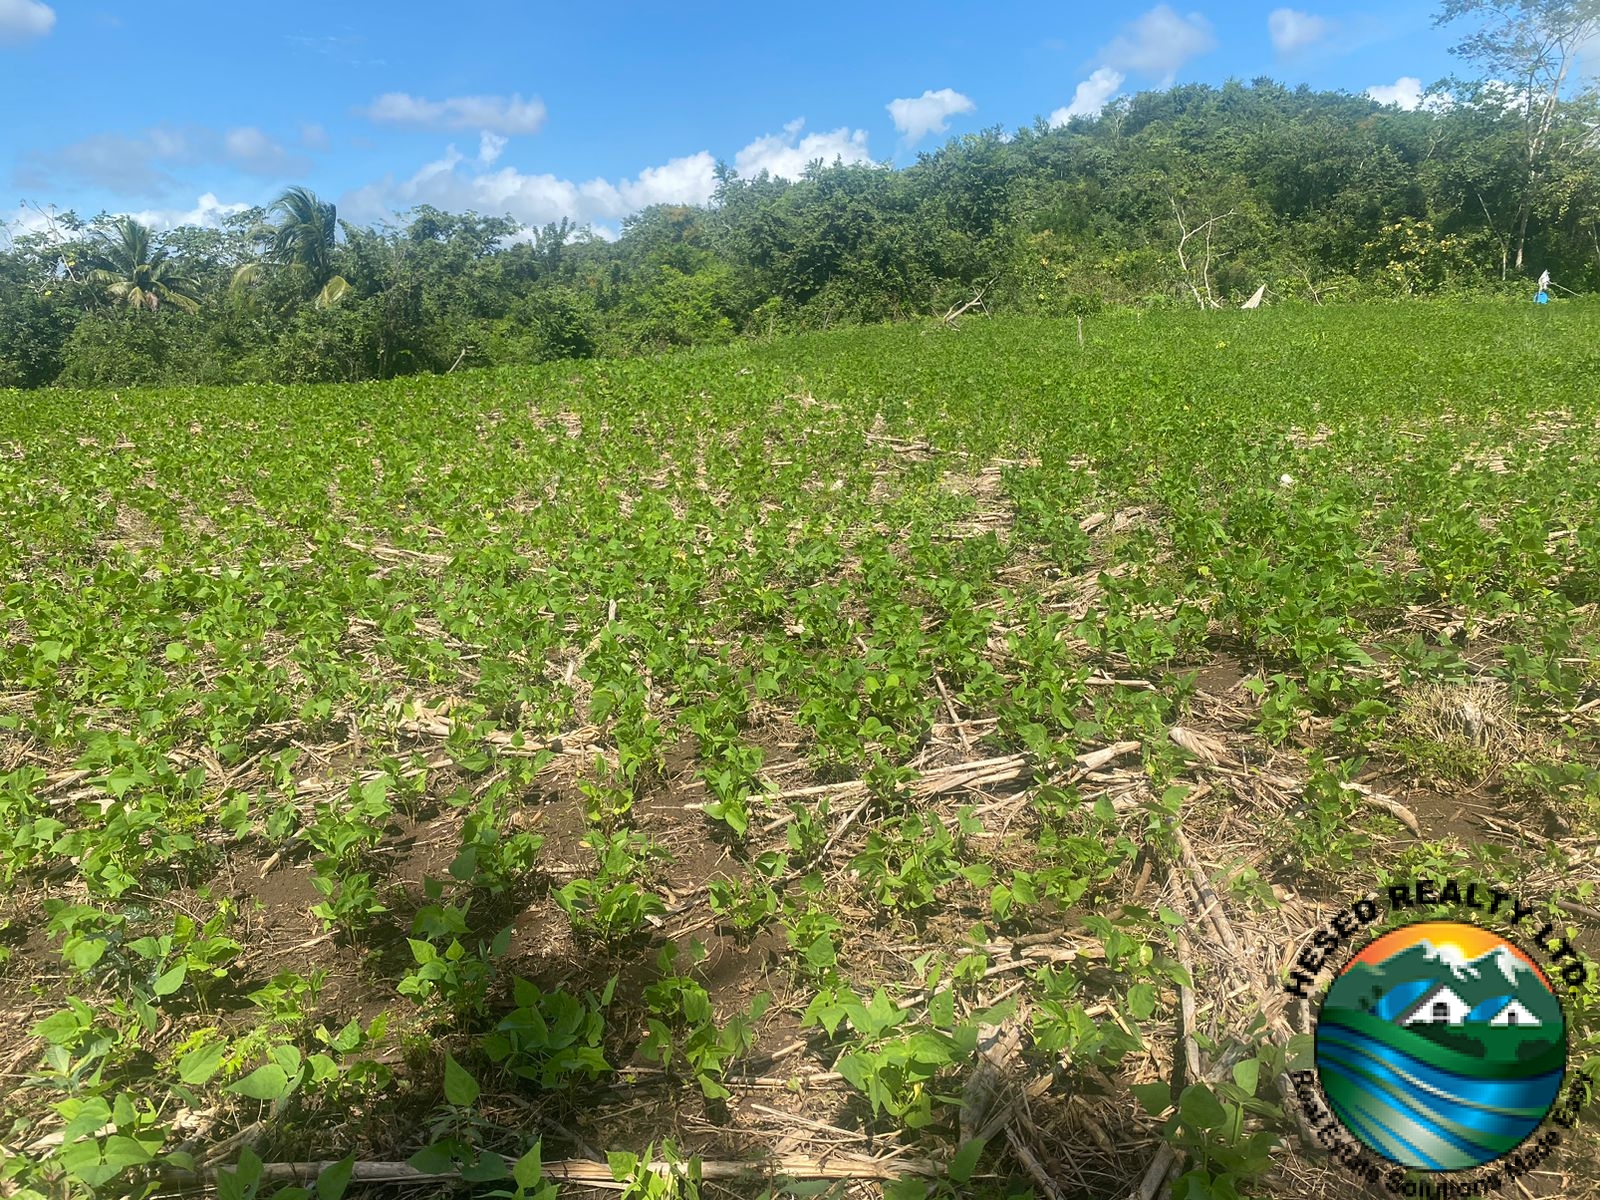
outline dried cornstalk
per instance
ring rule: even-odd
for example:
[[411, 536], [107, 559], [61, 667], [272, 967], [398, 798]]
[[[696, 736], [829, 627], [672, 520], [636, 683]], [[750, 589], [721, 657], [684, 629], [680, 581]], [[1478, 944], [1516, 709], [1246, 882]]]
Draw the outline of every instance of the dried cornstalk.
[[[712, 1160], [699, 1163], [701, 1179], [716, 1180], [781, 1177], [796, 1179], [893, 1180], [909, 1175], [936, 1177], [944, 1168], [928, 1160], [891, 1156], [879, 1158], [855, 1154], [797, 1155], [791, 1153], [748, 1162]], [[350, 1179], [362, 1183], [412, 1183], [459, 1180], [457, 1172], [424, 1172], [402, 1162], [355, 1162]], [[543, 1162], [542, 1171], [544, 1178], [620, 1190], [608, 1164], [584, 1159], [569, 1159]], [[313, 1185], [320, 1174], [335, 1165], [331, 1160], [263, 1164], [260, 1176], [261, 1183]], [[188, 1171], [168, 1169], [161, 1171], [162, 1180], [175, 1184], [215, 1182], [215, 1169]], [[657, 1160], [642, 1165], [647, 1171], [666, 1176], [684, 1173], [686, 1165]]]
[[1184, 750], [1208, 764], [1215, 764], [1221, 761], [1231, 761], [1225, 744], [1219, 740], [1204, 733], [1179, 726], [1175, 726], [1168, 730], [1169, 739]]
[[[1028, 754], [1013, 754], [936, 768], [919, 775], [908, 784], [913, 795], [927, 797], [967, 787], [1014, 781], [1031, 770], [1032, 760]], [[822, 795], [848, 794], [866, 790], [869, 786], [866, 780], [858, 780], [767, 793], [766, 799], [778, 801]], [[1140, 742], [1124, 741], [1078, 756], [1074, 761], [1074, 772], [1091, 772], [1120, 756], [1138, 749]]]

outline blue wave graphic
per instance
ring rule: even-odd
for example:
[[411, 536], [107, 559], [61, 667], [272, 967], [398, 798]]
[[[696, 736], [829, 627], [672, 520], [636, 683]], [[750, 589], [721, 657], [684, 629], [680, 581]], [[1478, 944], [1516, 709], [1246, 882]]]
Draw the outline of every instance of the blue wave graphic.
[[1431, 981], [1423, 979], [1400, 983], [1389, 989], [1374, 1008], [1374, 1014], [1381, 1019], [1388, 1021], [1395, 1020], [1434, 986]]
[[1513, 1000], [1513, 996], [1506, 994], [1488, 999], [1483, 1001], [1469, 1013], [1466, 1019], [1469, 1022], [1488, 1022]]
[[1344, 1125], [1375, 1150], [1404, 1165], [1431, 1170], [1455, 1170], [1480, 1165], [1506, 1154], [1536, 1130], [1559, 1092], [1563, 1070], [1512, 1080], [1474, 1079], [1434, 1067], [1390, 1046], [1325, 1019], [1319, 1026], [1316, 1055], [1328, 1102]]
[[1324, 1043], [1330, 1048], [1339, 1047], [1354, 1055], [1371, 1061], [1371, 1065], [1399, 1076], [1403, 1086], [1446, 1099], [1468, 1110], [1523, 1111], [1523, 1115], [1542, 1114], [1548, 1105], [1541, 1097], [1554, 1095], [1564, 1074], [1560, 1071], [1515, 1079], [1490, 1079], [1467, 1076], [1433, 1066], [1400, 1050], [1325, 1019], [1320, 1024], [1318, 1032], [1318, 1054], [1322, 1055]]
[[1521, 1140], [1543, 1116], [1509, 1115], [1458, 1103], [1449, 1097], [1415, 1093], [1399, 1073], [1361, 1061], [1353, 1063], [1333, 1055], [1324, 1055], [1321, 1064], [1324, 1072], [1347, 1080], [1359, 1098], [1361, 1110], [1374, 1120], [1398, 1116], [1393, 1128], [1426, 1132], [1430, 1138], [1452, 1144], [1465, 1153], [1478, 1149], [1482, 1138]]

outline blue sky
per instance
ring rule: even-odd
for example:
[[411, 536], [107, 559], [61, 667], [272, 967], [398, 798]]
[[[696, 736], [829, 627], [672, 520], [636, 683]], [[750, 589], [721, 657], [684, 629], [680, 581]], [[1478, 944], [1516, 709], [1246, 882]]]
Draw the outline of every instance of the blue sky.
[[1433, 2], [1181, 3], [1143, 8], [1074, 3], [813, 3], [803, 6], [702, 3], [608, 5], [323, 3], [283, 0], [271, 6], [0, 0], [0, 179], [0, 221], [37, 220], [21, 203], [136, 213], [158, 224], [214, 220], [229, 207], [266, 202], [287, 183], [304, 183], [339, 203], [342, 217], [370, 221], [419, 203], [513, 215], [530, 224], [567, 216], [613, 231], [628, 213], [651, 203], [704, 201], [716, 160], [792, 176], [812, 157], [906, 163], [953, 134], [1094, 110], [1109, 97], [1170, 83], [1270, 76], [1288, 83], [1378, 93], [1411, 105], [1418, 89], [1453, 70], [1449, 33], [1432, 29]]

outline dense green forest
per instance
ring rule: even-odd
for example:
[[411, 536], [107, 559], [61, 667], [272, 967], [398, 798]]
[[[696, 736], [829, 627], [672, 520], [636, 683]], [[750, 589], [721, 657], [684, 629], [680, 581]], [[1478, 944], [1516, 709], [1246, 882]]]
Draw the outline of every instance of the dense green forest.
[[1525, 298], [1542, 269], [1574, 293], [1600, 287], [1600, 101], [1593, 92], [1563, 101], [1494, 84], [1455, 85], [1449, 103], [1404, 112], [1355, 95], [1294, 89], [1261, 79], [1143, 93], [1068, 124], [959, 136], [905, 169], [815, 163], [801, 180], [743, 179], [724, 167], [709, 206], [651, 208], [630, 219], [615, 242], [563, 223], [526, 231], [510, 218], [415, 209], [396, 225], [371, 228], [338, 221], [334, 207], [301, 188], [222, 224], [155, 234], [124, 218], [57, 216], [51, 229], [14, 237], [0, 255], [0, 387], [349, 380], [489, 365], [644, 352], [832, 325], [944, 315], [979, 297], [987, 312], [1086, 313], [1108, 305], [1236, 305], [1265, 284], [1268, 302], [1320, 303], [1498, 289]]

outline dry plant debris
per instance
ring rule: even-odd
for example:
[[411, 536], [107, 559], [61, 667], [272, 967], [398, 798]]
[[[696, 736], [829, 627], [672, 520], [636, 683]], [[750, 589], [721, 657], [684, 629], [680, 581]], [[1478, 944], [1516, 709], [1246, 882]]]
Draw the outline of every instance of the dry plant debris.
[[[560, 364], [513, 378], [466, 373], [371, 387], [0, 397], [0, 1014], [0, 1197], [222, 1192], [430, 1195], [486, 1187], [521, 1196], [777, 1196], [786, 1181], [827, 1184], [831, 1196], [1355, 1195], [1286, 1110], [1284, 1073], [1306, 1053], [1307, 1015], [1279, 983], [1317, 924], [1390, 877], [1474, 878], [1547, 898], [1585, 947], [1600, 929], [1599, 441], [1585, 330], [1551, 313], [1538, 373], [1573, 398], [1555, 413], [1514, 353], [1492, 368], [1452, 357], [1505, 314], [1439, 308], [1267, 312], [1217, 338], [1227, 313], [1093, 317], [1081, 344], [1070, 325], [962, 319], [959, 336], [891, 328], [635, 363]], [[1582, 1126], [1528, 1194], [1596, 1195], [1596, 1141]], [[1571, 1011], [1574, 1061], [1595, 1058], [1598, 991]]]

